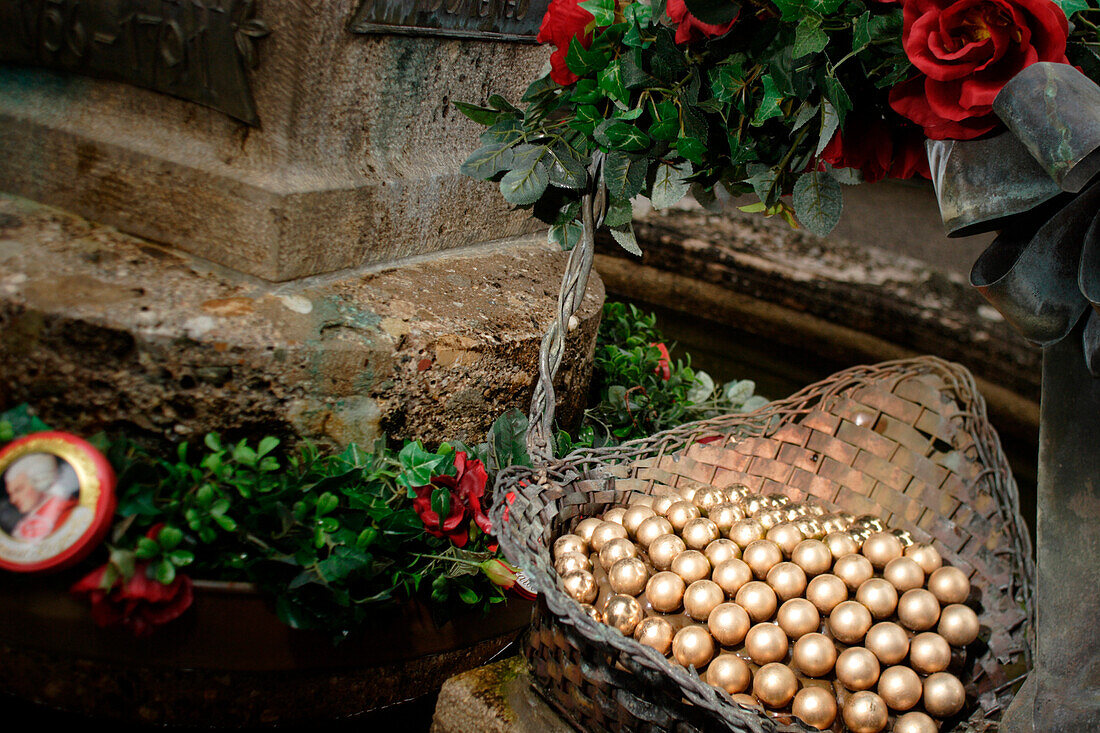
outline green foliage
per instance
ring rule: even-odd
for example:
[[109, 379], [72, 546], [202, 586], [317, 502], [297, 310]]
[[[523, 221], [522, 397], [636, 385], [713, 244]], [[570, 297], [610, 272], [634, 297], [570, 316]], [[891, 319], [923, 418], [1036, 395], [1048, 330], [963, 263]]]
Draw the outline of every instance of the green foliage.
[[[726, 0], [687, 0], [692, 13], [719, 25], [739, 16], [725, 37], [679, 45], [661, 4], [588, 0], [581, 5], [594, 15], [592, 42], [587, 50], [574, 38], [566, 52], [566, 64], [580, 80], [563, 88], [547, 76], [535, 81], [522, 97], [523, 110], [497, 103], [484, 108], [461, 104], [459, 110], [491, 131], [462, 169], [471, 176], [499, 182], [504, 197], [515, 205], [529, 206], [552, 227], [550, 239], [567, 249], [575, 245], [581, 227], [576, 211], [597, 151], [606, 157], [601, 173], [607, 187], [612, 215], [605, 222], [621, 246], [635, 253], [638, 246], [624, 217], [634, 196], [647, 195], [657, 209], [673, 205], [691, 189], [705, 198], [720, 184], [735, 194], [756, 193], [761, 211], [798, 221], [816, 233], [826, 233], [835, 225], [842, 202], [842, 189], [823, 179], [842, 176], [820, 162], [821, 153], [851, 112], [872, 116], [889, 113], [885, 90], [914, 73], [899, 41], [903, 15], [899, 5], [863, 0], [761, 0], [744, 4]], [[1061, 0], [1069, 13], [1078, 10], [1075, 19], [1087, 15], [1087, 0]]]
[[579, 447], [596, 447], [648, 436], [656, 432], [688, 422], [730, 412], [754, 410], [767, 402], [763, 397], [754, 396], [755, 384], [748, 380], [733, 381], [718, 386], [705, 371], [691, 369], [690, 358], [670, 360], [667, 364], [669, 377], [664, 379], [663, 356], [658, 345], [666, 342], [657, 326], [655, 315], [643, 313], [635, 306], [617, 302], [609, 302], [605, 305], [598, 337], [590, 404], [580, 428], [574, 437], [560, 430], [557, 437], [557, 451], [562, 454]]

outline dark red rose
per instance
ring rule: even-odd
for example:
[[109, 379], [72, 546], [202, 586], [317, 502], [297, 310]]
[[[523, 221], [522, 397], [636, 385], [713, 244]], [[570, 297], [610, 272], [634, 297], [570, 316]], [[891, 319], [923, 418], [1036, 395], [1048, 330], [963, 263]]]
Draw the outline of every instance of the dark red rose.
[[579, 6], [580, 0], [551, 0], [537, 36], [537, 41], [541, 43], [552, 43], [556, 49], [551, 55], [551, 79], [557, 83], [564, 86], [577, 82], [579, 77], [568, 69], [565, 58], [572, 38], [577, 37], [583, 48], [589, 48], [593, 34], [584, 30], [595, 19], [593, 14]]
[[[468, 523], [471, 518], [485, 534], [491, 534], [491, 525], [481, 506], [488, 476], [482, 461], [468, 458], [465, 452], [457, 451], [455, 458], [456, 476], [433, 476], [431, 485], [413, 488], [416, 495], [412, 505], [423, 523], [427, 532], [435, 537], [447, 537], [456, 547], [464, 547], [469, 537]], [[437, 489], [448, 489], [450, 494], [450, 507], [447, 517], [441, 519], [431, 506], [431, 495]]]
[[821, 159], [836, 168], [856, 168], [860, 171], [865, 182], [872, 183], [885, 178], [907, 179], [919, 175], [930, 179], [930, 170], [924, 147], [924, 136], [920, 129], [902, 120], [886, 120], [876, 114], [862, 115], [851, 113], [847, 117], [843, 131], [839, 130], [822, 151]]
[[654, 371], [663, 381], [667, 381], [671, 378], [670, 359], [670, 355], [666, 345], [663, 343], [651, 343], [650, 346], [654, 346], [659, 350], [660, 356], [658, 360], [658, 364]]
[[676, 43], [681, 44], [689, 43], [723, 35], [728, 32], [736, 20], [736, 16], [726, 24], [720, 25], [709, 24], [703, 22], [689, 12], [684, 0], [667, 0], [667, 14], [672, 21], [677, 24], [675, 39]]
[[1022, 69], [1036, 62], [1045, 61], [1068, 63], [1065, 55], [1068, 29], [1066, 16], [1058, 6], [1049, 0], [906, 0], [903, 4], [904, 21], [902, 39], [908, 57], [921, 73], [893, 88], [890, 93], [890, 104], [898, 113], [922, 126], [926, 135], [933, 139], [972, 139], [992, 130], [999, 124], [992, 110], [993, 100], [1002, 87]]
[[106, 564], [95, 570], [73, 585], [69, 591], [75, 595], [85, 595], [90, 599], [92, 620], [100, 627], [121, 626], [128, 629], [137, 637], [148, 636], [158, 627], [181, 616], [193, 602], [192, 580], [188, 577], [178, 573], [171, 584], [163, 584], [150, 575], [151, 570], [148, 562], [138, 561], [132, 576], [127, 580]]

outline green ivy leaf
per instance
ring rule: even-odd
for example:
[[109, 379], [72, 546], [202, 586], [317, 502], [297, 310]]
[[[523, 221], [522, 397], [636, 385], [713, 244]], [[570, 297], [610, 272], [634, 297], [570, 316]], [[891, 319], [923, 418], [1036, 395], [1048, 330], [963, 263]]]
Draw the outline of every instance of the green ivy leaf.
[[616, 242], [626, 251], [635, 256], [641, 257], [643, 253], [637, 242], [632, 223], [629, 222], [622, 227], [613, 227], [609, 230]]
[[846, 91], [841, 83], [836, 77], [827, 75], [824, 80], [825, 93], [828, 99], [831, 103], [837, 115], [840, 126], [843, 126], [846, 115], [852, 108], [852, 103]]
[[765, 74], [762, 80], [764, 95], [755, 113], [751, 123], [754, 126], [760, 126], [767, 120], [784, 115], [780, 106], [784, 96], [778, 91], [774, 78], [769, 74]]
[[579, 7], [586, 10], [594, 16], [594, 22], [596, 27], [603, 27], [612, 25], [615, 20], [615, 0], [585, 0], [577, 4]]
[[511, 408], [494, 421], [487, 436], [490, 451], [489, 456], [491, 464], [490, 469], [495, 472], [512, 465], [530, 466], [531, 462], [526, 447], [526, 433], [528, 425], [528, 418], [516, 408]]
[[1090, 7], [1087, 0], [1053, 0], [1063, 11], [1067, 18], [1071, 17], [1074, 13], [1088, 9]]
[[521, 110], [520, 110], [509, 102], [502, 96], [498, 94], [492, 94], [488, 99], [489, 106], [506, 113], [517, 114], [515, 115], [521, 114]]
[[602, 122], [603, 118], [597, 107], [593, 105], [582, 105], [576, 108], [574, 115], [574, 119], [570, 121], [569, 126], [581, 132], [586, 135], [591, 135], [596, 125]]
[[684, 158], [698, 165], [703, 165], [707, 147], [703, 142], [693, 137], [685, 137], [679, 137], [675, 144], [676, 151]]
[[461, 113], [476, 123], [484, 125], [490, 125], [496, 122], [502, 113], [498, 110], [482, 107], [467, 103], [455, 101], [451, 103]]
[[447, 488], [435, 488], [431, 494], [431, 505], [432, 511], [436, 513], [441, 522], [450, 515], [451, 507], [451, 491]]
[[775, 5], [781, 12], [783, 19], [789, 21], [797, 21], [803, 17], [811, 14], [823, 17], [831, 14], [838, 9], [844, 0], [773, 0]]
[[626, 21], [636, 23], [641, 26], [647, 25], [651, 20], [653, 13], [653, 7], [647, 3], [635, 2], [627, 3], [623, 10], [623, 14]]
[[744, 71], [744, 58], [738, 54], [708, 71], [708, 80], [711, 92], [715, 99], [723, 103], [732, 102], [741, 92], [745, 88]]
[[500, 180], [500, 189], [505, 199], [510, 203], [521, 206], [536, 203], [549, 185], [549, 169], [543, 158], [550, 154], [547, 146], [533, 146], [525, 149], [515, 149], [513, 157], [513, 168]]
[[533, 102], [544, 95], [548, 95], [561, 87], [551, 79], [548, 74], [536, 80], [530, 84], [522, 96], [521, 101], [527, 103]]
[[839, 183], [825, 172], [812, 171], [799, 177], [793, 189], [792, 203], [799, 221], [810, 231], [819, 236], [827, 236], [839, 221], [842, 208], [842, 192]]
[[668, 163], [661, 163], [658, 167], [650, 197], [654, 209], [662, 209], [670, 207], [680, 201], [688, 191], [690, 186], [686, 178], [692, 174], [691, 162], [685, 161], [675, 166]]
[[619, 102], [625, 105], [629, 102], [629, 95], [624, 85], [622, 77], [621, 63], [617, 60], [612, 62], [605, 68], [599, 72], [597, 76], [599, 88], [610, 98]]
[[414, 441], [406, 444], [400, 452], [398, 458], [403, 471], [397, 478], [398, 485], [408, 488], [407, 498], [414, 498], [415, 494], [411, 488], [429, 485], [433, 476], [454, 473], [453, 455], [447, 453], [442, 455], [427, 451], [419, 441]]
[[578, 104], [596, 104], [604, 98], [604, 94], [602, 93], [596, 80], [590, 79], [580, 79], [575, 84], [572, 92], [570, 96], [573, 103]]
[[610, 55], [594, 49], [590, 50], [584, 48], [575, 35], [570, 42], [566, 57], [566, 64], [569, 70], [579, 77], [588, 77], [595, 74], [606, 66], [610, 60]]
[[813, 16], [803, 16], [796, 29], [795, 39], [791, 55], [793, 59], [798, 59], [804, 56], [821, 52], [828, 45], [829, 37], [821, 28], [821, 19]]

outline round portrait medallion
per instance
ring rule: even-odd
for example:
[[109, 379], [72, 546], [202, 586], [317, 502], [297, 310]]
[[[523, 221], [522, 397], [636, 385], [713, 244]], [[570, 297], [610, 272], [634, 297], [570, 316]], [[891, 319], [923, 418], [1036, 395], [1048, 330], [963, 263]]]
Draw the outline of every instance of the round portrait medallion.
[[17, 439], [0, 451], [0, 568], [20, 572], [31, 572], [60, 569], [78, 562], [97, 546], [109, 528], [116, 504], [114, 472], [105, 457], [86, 441], [63, 432], [41, 432]]

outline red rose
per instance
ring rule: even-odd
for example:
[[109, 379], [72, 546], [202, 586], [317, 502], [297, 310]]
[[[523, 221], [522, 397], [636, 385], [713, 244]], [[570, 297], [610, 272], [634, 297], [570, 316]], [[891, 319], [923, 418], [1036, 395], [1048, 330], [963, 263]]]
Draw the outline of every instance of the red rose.
[[[423, 523], [427, 532], [436, 537], [446, 537], [457, 547], [464, 547], [468, 539], [468, 520], [472, 519], [485, 534], [491, 534], [491, 525], [481, 506], [481, 502], [487, 481], [487, 473], [481, 461], [469, 458], [465, 452], [458, 451], [455, 457], [456, 476], [434, 476], [430, 485], [414, 488], [415, 496], [413, 507]], [[437, 512], [431, 508], [431, 494], [438, 489], [448, 489], [450, 497], [450, 508], [447, 516], [441, 520]]]
[[579, 77], [568, 69], [565, 59], [572, 38], [577, 37], [582, 46], [587, 49], [591, 43], [592, 34], [584, 30], [595, 19], [593, 14], [579, 6], [580, 0], [552, 0], [542, 22], [537, 38], [538, 43], [552, 43], [556, 49], [551, 55], [551, 79], [560, 85], [566, 86], [577, 81]]
[[850, 112], [843, 130], [839, 130], [822, 151], [821, 159], [836, 168], [854, 168], [859, 169], [865, 182], [872, 183], [885, 178], [907, 179], [919, 175], [930, 179], [930, 170], [924, 147], [924, 136], [920, 129], [902, 120], [888, 121], [877, 115], [858, 115]]
[[671, 378], [670, 359], [670, 355], [666, 345], [663, 343], [651, 343], [650, 346], [655, 346], [658, 350], [660, 355], [657, 366], [654, 371], [663, 381], [667, 381]]
[[1022, 69], [1039, 61], [1068, 62], [1065, 55], [1068, 29], [1066, 16], [1058, 6], [1049, 0], [907, 0], [903, 5], [904, 21], [902, 39], [908, 58], [922, 74], [894, 87], [890, 93], [890, 104], [898, 113], [922, 126], [926, 135], [933, 139], [972, 139], [994, 129], [999, 123], [992, 111], [993, 100], [1002, 87]]
[[727, 23], [722, 25], [707, 24], [703, 22], [689, 12], [684, 0], [667, 0], [667, 13], [669, 17], [677, 26], [675, 37], [676, 43], [681, 44], [689, 43], [723, 35], [728, 32], [737, 19], [737, 15]]
[[178, 573], [172, 583], [165, 585], [150, 576], [150, 563], [140, 561], [135, 564], [133, 575], [128, 580], [116, 571], [109, 573], [110, 564], [106, 564], [95, 570], [73, 585], [70, 592], [76, 595], [87, 595], [90, 600], [92, 620], [100, 627], [123, 626], [139, 637], [150, 635], [155, 628], [179, 617], [193, 602], [192, 580], [184, 575]]

